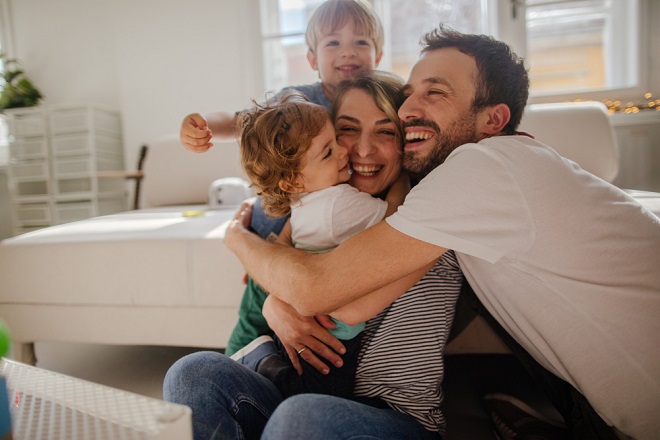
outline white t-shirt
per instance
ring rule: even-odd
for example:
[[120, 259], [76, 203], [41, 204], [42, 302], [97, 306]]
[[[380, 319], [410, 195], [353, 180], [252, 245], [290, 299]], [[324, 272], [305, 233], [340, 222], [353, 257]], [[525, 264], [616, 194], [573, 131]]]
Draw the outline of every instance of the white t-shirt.
[[525, 136], [501, 136], [462, 146], [412, 190], [396, 214], [386, 219], [391, 226], [408, 235], [455, 251], [465, 275], [483, 304], [498, 321], [538, 362], [581, 392], [604, 419], [624, 433], [639, 439], [657, 438], [660, 428], [660, 220], [620, 190], [580, 168], [577, 164], [561, 157], [553, 150]]
[[[325, 252], [335, 247], [353, 235], [377, 223], [383, 219], [386, 213], [388, 205], [386, 201], [373, 197], [369, 193], [362, 192], [347, 184], [339, 184], [325, 189], [306, 194], [291, 206], [291, 218], [292, 240], [295, 247], [309, 252]], [[351, 326], [337, 320], [333, 319], [337, 326], [329, 331], [339, 339], [348, 340], [357, 336], [365, 327], [364, 323]]]
[[388, 206], [387, 202], [360, 191], [347, 184], [341, 184], [307, 194], [291, 206], [292, 240], [296, 248], [308, 251], [325, 251], [337, 246], [342, 242], [357, 233], [381, 221], [384, 217]]

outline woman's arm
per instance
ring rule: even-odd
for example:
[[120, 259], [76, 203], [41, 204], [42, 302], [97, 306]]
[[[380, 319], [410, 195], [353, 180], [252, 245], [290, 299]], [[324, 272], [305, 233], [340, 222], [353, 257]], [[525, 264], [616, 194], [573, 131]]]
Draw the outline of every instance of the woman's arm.
[[326, 326], [334, 325], [330, 319], [326, 317], [328, 322], [322, 325], [323, 319], [299, 315], [290, 305], [269, 294], [264, 304], [262, 311], [271, 329], [276, 333], [286, 350], [288, 355], [299, 374], [303, 374], [300, 362], [300, 358], [297, 351], [304, 347], [309, 347], [304, 353], [304, 359], [321, 373], [326, 374], [330, 371], [325, 363], [318, 358], [322, 358], [339, 367], [343, 364], [340, 354], [346, 353], [342, 343], [327, 330]]

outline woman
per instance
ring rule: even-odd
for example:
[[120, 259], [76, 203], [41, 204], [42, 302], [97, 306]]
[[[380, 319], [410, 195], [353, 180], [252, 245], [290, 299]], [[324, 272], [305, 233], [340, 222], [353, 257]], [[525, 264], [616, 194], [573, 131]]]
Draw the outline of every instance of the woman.
[[[376, 429], [392, 436], [405, 436], [409, 438], [438, 438], [444, 431], [444, 420], [439, 408], [442, 397], [440, 386], [443, 371], [442, 356], [462, 278], [452, 254], [440, 260], [428, 274], [387, 309], [368, 321], [356, 375], [355, 400], [366, 403], [356, 403], [363, 411], [378, 411], [384, 420]], [[218, 353], [200, 352], [179, 360], [168, 372], [164, 386], [164, 399], [191, 406], [193, 410], [193, 428], [196, 439], [208, 438], [217, 433], [233, 438], [259, 438], [268, 418], [283, 399], [273, 384], [265, 378]], [[354, 171], [350, 183], [359, 189], [374, 195], [381, 195], [399, 175], [401, 163], [401, 134], [397, 111], [402, 99], [400, 92], [403, 83], [397, 79], [396, 86], [392, 87], [393, 76], [381, 73], [374, 73], [343, 83], [337, 92], [333, 114], [339, 142], [347, 148]], [[299, 316], [287, 305], [270, 296], [264, 306], [264, 314], [284, 344], [294, 364], [300, 369], [298, 351], [303, 359], [321, 371], [327, 368], [317, 355], [339, 366], [342, 360], [334, 351], [342, 353], [342, 345], [313, 319]]]

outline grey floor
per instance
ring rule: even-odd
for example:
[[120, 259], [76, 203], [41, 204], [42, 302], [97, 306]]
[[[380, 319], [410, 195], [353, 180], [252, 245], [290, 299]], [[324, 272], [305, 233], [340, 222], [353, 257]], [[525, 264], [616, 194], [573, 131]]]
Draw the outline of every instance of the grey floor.
[[173, 347], [139, 346], [117, 346], [73, 343], [51, 342], [43, 342], [35, 344], [35, 349], [38, 367], [97, 383], [155, 398], [162, 398], [162, 383], [167, 370], [176, 360], [185, 355], [202, 349]]
[[[170, 365], [184, 355], [200, 350], [195, 348], [139, 346], [112, 346], [66, 343], [37, 343], [35, 347], [38, 367], [154, 398], [162, 398], [162, 381]], [[490, 392], [507, 392], [517, 395], [542, 410], [547, 408], [547, 403], [541, 398], [526, 374], [511, 355], [497, 354], [493, 355], [447, 355], [446, 366], [444, 411], [448, 421], [447, 440], [476, 439], [493, 439], [492, 429], [487, 415], [481, 403], [481, 397]]]

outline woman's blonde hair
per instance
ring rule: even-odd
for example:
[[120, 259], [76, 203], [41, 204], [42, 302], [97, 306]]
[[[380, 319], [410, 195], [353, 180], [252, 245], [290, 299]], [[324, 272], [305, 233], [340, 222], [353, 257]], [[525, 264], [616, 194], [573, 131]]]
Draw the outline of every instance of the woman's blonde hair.
[[305, 37], [309, 51], [316, 53], [318, 42], [325, 36], [329, 35], [342, 28], [348, 23], [352, 24], [356, 32], [362, 32], [374, 42], [375, 49], [377, 57], [382, 53], [384, 41], [384, 30], [381, 22], [369, 3], [363, 0], [327, 0], [319, 6], [310, 18], [307, 27]]
[[265, 212], [273, 216], [282, 216], [289, 213], [292, 201], [292, 194], [280, 188], [280, 180], [294, 185], [300, 176], [305, 165], [305, 156], [313, 140], [329, 121], [329, 115], [325, 108], [310, 102], [298, 91], [287, 91], [273, 104], [256, 105], [253, 109], [242, 112], [239, 118], [242, 130], [240, 141], [241, 164], [257, 194], [261, 196]]
[[403, 132], [398, 114], [398, 110], [405, 99], [402, 91], [405, 84], [402, 78], [394, 74], [382, 71], [372, 70], [374, 71], [364, 71], [352, 78], [340, 82], [335, 91], [332, 108], [331, 117], [333, 121], [336, 121], [338, 109], [348, 91], [356, 89], [364, 91], [372, 97], [376, 105], [397, 127], [397, 141], [402, 146]]

